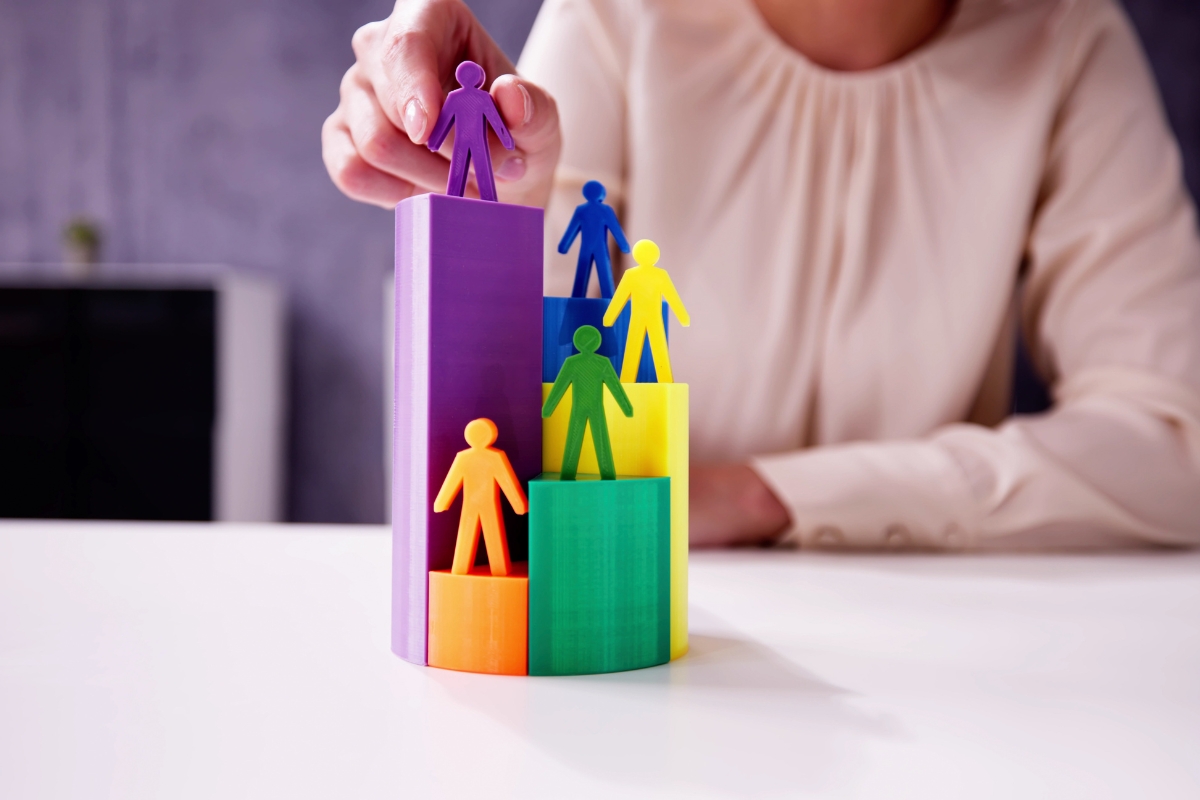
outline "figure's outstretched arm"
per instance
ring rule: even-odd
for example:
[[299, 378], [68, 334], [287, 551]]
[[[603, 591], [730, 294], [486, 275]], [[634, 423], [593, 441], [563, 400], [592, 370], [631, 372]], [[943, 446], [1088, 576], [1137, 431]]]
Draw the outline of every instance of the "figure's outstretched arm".
[[495, 450], [499, 457], [501, 464], [501, 469], [495, 477], [501, 489], [518, 515], [524, 515], [528, 509], [528, 502], [509, 460], [503, 451]]
[[453, 124], [455, 115], [452, 100], [448, 98], [442, 109], [427, 141], [427, 147], [432, 151], [436, 152], [443, 144]]
[[606, 225], [616, 241], [621, 252], [627, 254], [631, 252], [631, 248], [614, 210], [610, 207], [606, 206]]
[[606, 363], [603, 378], [604, 385], [608, 387], [618, 405], [626, 417], [633, 417], [633, 408], [630, 400], [621, 383], [617, 374], [611, 364], [606, 358]]
[[690, 316], [681, 299], [669, 275], [664, 275], [665, 279], [665, 284], [663, 288], [663, 297], [674, 312], [680, 323], [684, 327], [690, 327]]
[[558, 252], [565, 255], [569, 250], [575, 239], [582, 230], [582, 216], [578, 207], [573, 215], [569, 224], [558, 246]]
[[605, 327], [612, 327], [624, 306], [631, 296], [631, 281], [629, 277], [630, 273], [626, 273], [622, 278], [607, 309], [603, 318], [602, 323]]
[[572, 380], [572, 375], [570, 375], [566, 364], [564, 363], [553, 385], [551, 392], [543, 406], [542, 413], [542, 418], [548, 418], [552, 416], [559, 403], [564, 395]]
[[495, 132], [505, 149], [512, 150], [515, 146], [511, 135], [504, 123], [494, 103], [488, 95], [488, 102], [484, 104], [483, 111], [485, 117]]
[[464, 473], [461, 461], [461, 454], [455, 456], [455, 458], [449, 471], [434, 501], [433, 508], [435, 512], [441, 512], [448, 509], [462, 487]]

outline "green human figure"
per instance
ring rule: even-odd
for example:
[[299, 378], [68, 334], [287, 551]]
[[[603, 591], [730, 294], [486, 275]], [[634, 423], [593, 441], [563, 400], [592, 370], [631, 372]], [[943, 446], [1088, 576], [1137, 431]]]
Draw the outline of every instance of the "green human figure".
[[561, 480], [575, 480], [586, 428], [590, 425], [594, 447], [601, 478], [615, 481], [616, 473], [604, 409], [604, 386], [608, 387], [618, 405], [626, 417], [633, 417], [633, 408], [609, 359], [594, 353], [601, 343], [601, 333], [592, 325], [582, 325], [576, 331], [572, 339], [579, 353], [568, 357], [564, 362], [542, 409], [542, 418], [549, 418], [554, 412], [568, 388], [572, 388], [572, 404], [561, 470]]

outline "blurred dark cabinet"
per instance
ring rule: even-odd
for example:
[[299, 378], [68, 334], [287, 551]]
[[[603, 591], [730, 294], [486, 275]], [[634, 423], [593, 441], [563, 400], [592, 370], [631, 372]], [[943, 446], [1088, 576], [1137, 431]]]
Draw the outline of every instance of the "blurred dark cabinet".
[[279, 518], [282, 422], [282, 317], [277, 292], [254, 281], [227, 279], [186, 286], [64, 285], [0, 285], [0, 517], [173, 520], [269, 520]]
[[212, 489], [216, 375], [216, 302], [214, 290], [0, 288], [0, 516], [13, 517], [212, 520]]

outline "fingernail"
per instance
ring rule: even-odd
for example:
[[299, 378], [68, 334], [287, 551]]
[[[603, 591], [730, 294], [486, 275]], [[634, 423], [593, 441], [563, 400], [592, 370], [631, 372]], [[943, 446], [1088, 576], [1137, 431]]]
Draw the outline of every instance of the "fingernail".
[[522, 124], [528, 124], [532, 117], [534, 111], [532, 97], [526, 88], [520, 82], [517, 85], [522, 95], [524, 111]]
[[523, 177], [526, 171], [526, 163], [524, 158], [518, 156], [509, 158], [498, 167], [495, 172], [495, 176], [501, 180], [510, 181], [516, 181]]
[[403, 117], [406, 131], [413, 142], [417, 143], [422, 136], [425, 130], [427, 119], [425, 112], [416, 98], [412, 98], [407, 104], [404, 110]]

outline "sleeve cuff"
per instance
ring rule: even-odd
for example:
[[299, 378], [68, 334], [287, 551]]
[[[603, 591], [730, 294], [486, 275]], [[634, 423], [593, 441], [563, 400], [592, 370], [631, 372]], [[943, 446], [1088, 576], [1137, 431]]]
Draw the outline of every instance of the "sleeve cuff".
[[976, 545], [977, 513], [971, 489], [954, 459], [944, 450], [929, 442], [902, 441], [837, 445], [753, 458], [749, 463], [790, 511], [791, 525], [781, 541], [809, 548], [859, 548], [889, 550], [917, 549], [960, 550]]

